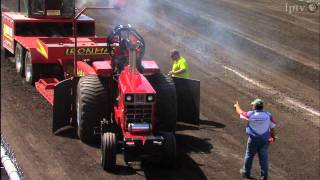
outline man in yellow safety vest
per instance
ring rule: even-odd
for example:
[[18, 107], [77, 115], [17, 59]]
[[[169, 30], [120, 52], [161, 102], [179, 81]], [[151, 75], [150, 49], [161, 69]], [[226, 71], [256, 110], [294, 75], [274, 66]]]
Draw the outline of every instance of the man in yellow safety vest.
[[175, 77], [183, 78], [188, 79], [189, 77], [188, 69], [188, 65], [186, 59], [180, 55], [179, 51], [174, 49], [174, 50], [171, 51], [171, 58], [173, 62], [172, 66], [172, 70], [169, 73], [170, 76]]

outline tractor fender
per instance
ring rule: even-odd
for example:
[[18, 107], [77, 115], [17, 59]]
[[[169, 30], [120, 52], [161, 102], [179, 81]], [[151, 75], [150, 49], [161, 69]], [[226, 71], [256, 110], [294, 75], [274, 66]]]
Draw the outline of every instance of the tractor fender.
[[200, 118], [199, 120], [200, 110], [200, 81], [198, 80], [173, 77], [173, 79], [176, 89], [178, 105], [178, 117], [177, 121], [193, 124], [198, 125], [199, 125]]
[[54, 96], [53, 111], [52, 128], [52, 132], [56, 134], [59, 129], [68, 125], [71, 125], [72, 121], [70, 120], [74, 119], [74, 116], [75, 112], [72, 111], [72, 109], [75, 109], [75, 95], [74, 91], [79, 79], [80, 78], [73, 78], [75, 77], [61, 81], [57, 84], [56, 85], [54, 89]]

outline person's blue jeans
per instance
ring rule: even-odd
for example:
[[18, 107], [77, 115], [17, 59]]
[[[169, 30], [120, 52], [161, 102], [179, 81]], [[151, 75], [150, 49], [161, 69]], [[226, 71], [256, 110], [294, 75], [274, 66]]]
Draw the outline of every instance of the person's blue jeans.
[[251, 176], [251, 170], [254, 157], [255, 154], [258, 153], [260, 166], [261, 170], [261, 174], [260, 175], [266, 179], [267, 179], [268, 175], [268, 149], [269, 143], [266, 139], [266, 141], [262, 140], [253, 140], [253, 139], [249, 137], [247, 142], [247, 146], [245, 156], [244, 166], [243, 168], [245, 175], [250, 176]]

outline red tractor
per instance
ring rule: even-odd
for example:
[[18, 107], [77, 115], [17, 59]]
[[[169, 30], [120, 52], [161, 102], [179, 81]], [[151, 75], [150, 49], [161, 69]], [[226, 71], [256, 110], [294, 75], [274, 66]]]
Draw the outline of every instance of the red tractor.
[[76, 15], [74, 0], [20, 0], [19, 5], [20, 12], [2, 12], [3, 44], [6, 55], [14, 57], [17, 73], [22, 76], [40, 92], [53, 107], [52, 131], [57, 134], [63, 126], [71, 125], [76, 128], [80, 140], [86, 143], [95, 142], [101, 136], [102, 167], [106, 170], [112, 170], [115, 166], [117, 153], [122, 150], [125, 162], [135, 161], [145, 157], [158, 158], [160, 162], [170, 165], [174, 164], [176, 153], [176, 146], [175, 133], [177, 120], [181, 118], [197, 125], [199, 118], [199, 82], [185, 79], [174, 79], [162, 73], [154, 60], [143, 60], [145, 45], [144, 39], [129, 25], [124, 26], [119, 25], [106, 37], [96, 37], [95, 32], [95, 20], [83, 14], [85, 9]]

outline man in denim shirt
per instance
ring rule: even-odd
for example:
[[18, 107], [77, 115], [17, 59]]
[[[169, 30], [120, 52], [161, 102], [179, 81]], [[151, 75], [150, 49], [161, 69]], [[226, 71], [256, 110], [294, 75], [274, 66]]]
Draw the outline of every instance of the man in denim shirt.
[[246, 152], [245, 156], [244, 167], [240, 171], [240, 172], [244, 178], [251, 178], [251, 170], [253, 159], [255, 154], [258, 153], [260, 166], [261, 170], [261, 180], [267, 180], [268, 176], [268, 150], [269, 142], [275, 140], [275, 134], [274, 129], [276, 125], [271, 113], [263, 111], [263, 100], [259, 99], [256, 99], [251, 103], [252, 107], [252, 111], [245, 112], [241, 108], [238, 102], [233, 106], [236, 108], [236, 112], [241, 116], [239, 117], [248, 121], [248, 123], [246, 128], [246, 132], [249, 136], [247, 144]]

